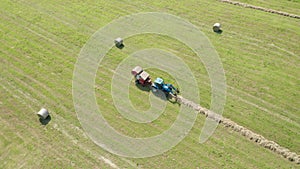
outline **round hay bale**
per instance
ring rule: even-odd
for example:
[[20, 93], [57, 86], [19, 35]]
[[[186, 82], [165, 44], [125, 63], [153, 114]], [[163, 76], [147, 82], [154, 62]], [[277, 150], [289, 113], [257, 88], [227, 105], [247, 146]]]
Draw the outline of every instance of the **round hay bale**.
[[49, 113], [47, 109], [43, 108], [36, 114], [42, 119], [45, 120], [49, 115]]
[[115, 39], [114, 42], [117, 47], [124, 45], [123, 44], [123, 39], [119, 37]]
[[213, 31], [216, 32], [220, 32], [221, 30], [221, 24], [219, 23], [215, 23], [213, 26]]

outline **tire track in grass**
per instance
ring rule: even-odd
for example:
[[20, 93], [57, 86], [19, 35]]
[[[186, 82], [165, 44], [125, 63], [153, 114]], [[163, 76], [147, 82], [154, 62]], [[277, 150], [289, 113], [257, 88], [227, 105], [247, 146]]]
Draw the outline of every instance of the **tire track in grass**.
[[[36, 84], [40, 87], [41, 87], [43, 91], [47, 91], [49, 95], [46, 96], [50, 96], [51, 100], [52, 100], [58, 96], [60, 97], [58, 98], [64, 98], [60, 93], [54, 92], [49, 88], [45, 85], [39, 81], [38, 82], [35, 78], [20, 72], [24, 72], [19, 68], [15, 66], [11, 65], [10, 64], [11, 69], [12, 67], [14, 71], [15, 69], [17, 73], [18, 71], [19, 76], [22, 76]], [[43, 98], [39, 99], [41, 100], [49, 100], [49, 97], [44, 96], [44, 94], [42, 94], [36, 90], [32, 87], [26, 84], [21, 80], [18, 80], [18, 83], [22, 84], [22, 83], [28, 87], [31, 91], [35, 91], [32, 93], [39, 93], [38, 96]], [[64, 110], [62, 111], [67, 111], [70, 109], [66, 107], [65, 106], [64, 104], [61, 108]], [[37, 103], [38, 102], [35, 98], [34, 100], [30, 100], [33, 102]], [[21, 60], [17, 59], [16, 61], [18, 62], [22, 62]], [[12, 77], [15, 75], [15, 73], [9, 75]], [[51, 101], [52, 104], [55, 104], [53, 103], [55, 102]], [[17, 91], [21, 92], [20, 90]], [[7, 53], [8, 55], [10, 54], [8, 53]], [[28, 98], [28, 96], [25, 97]], [[6, 62], [8, 63], [7, 60]], [[32, 110], [32, 107], [31, 108]]]
[[[83, 18], [86, 20], [93, 18], [93, 20], [101, 18], [104, 19], [110, 18], [112, 15], [119, 16], [129, 13], [127, 9], [119, 7], [120, 6], [113, 5], [109, 3], [105, 3], [105, 8], [111, 9], [109, 12], [110, 15], [106, 16], [108, 12], [104, 12], [98, 13], [93, 11], [93, 10], [98, 11], [97, 7], [101, 8], [102, 6], [100, 5], [98, 6], [99, 1], [97, 4], [92, 4], [88, 2], [90, 1], [86, 1], [84, 6], [90, 6], [88, 15], [83, 15], [86, 13], [84, 13], [79, 10], [74, 10], [72, 7], [77, 3], [73, 3], [66, 1], [52, 1], [55, 3], [47, 2], [47, 7], [44, 6], [44, 4], [40, 3], [39, 4], [35, 3], [31, 3], [27, 1], [23, 1], [20, 4], [44, 14], [48, 15], [50, 17], [54, 18], [60, 22], [64, 23], [66, 25], [74, 27], [78, 27], [80, 19]], [[82, 24], [79, 26], [85, 28], [82, 30], [86, 31], [88, 30], [89, 35], [95, 32], [98, 28], [95, 28], [91, 27], [90, 23], [88, 24]], [[55, 9], [55, 12], [49, 13], [51, 9]], [[70, 8], [65, 8], [65, 6], [67, 6]], [[80, 8], [83, 8], [83, 6], [80, 6]], [[118, 8], [115, 10], [113, 9]], [[110, 5], [109, 7], [107, 6]]]
[[[24, 75], [25, 77], [31, 80], [36, 81], [35, 79], [29, 76], [25, 75]], [[33, 88], [28, 86], [29, 85], [23, 84], [32, 90], [33, 92], [34, 90]], [[43, 94], [38, 94], [39, 96], [43, 96], [43, 99], [47, 99], [46, 96], [41, 95]], [[46, 89], [44, 85], [41, 85], [42, 88], [44, 88], [49, 91], [49, 90], [47, 87]], [[20, 80], [17, 82], [21, 84], [23, 83], [24, 83], [24, 82]], [[30, 101], [32, 102], [30, 103], [34, 102], [37, 102], [37, 100], [35, 99]], [[22, 92], [24, 96], [28, 99], [30, 98], [28, 97]], [[64, 106], [64, 111], [68, 111], [67, 110]], [[18, 70], [18, 68], [14, 67], [15, 70]], [[31, 106], [30, 108], [33, 110], [33, 109]], [[12, 73], [11, 76], [13, 77]], [[11, 86], [11, 84], [8, 85]], [[66, 132], [63, 133], [66, 134]], [[42, 83], [37, 83], [40, 84]], [[64, 123], [66, 122], [65, 120]], [[19, 92], [21, 92], [20, 90]], [[36, 91], [35, 92], [36, 94]]]
[[[267, 105], [281, 112], [283, 112], [287, 114], [288, 113], [290, 113], [284, 109], [283, 109], [276, 105], [266, 101], [258, 97], [254, 96], [249, 93], [243, 91], [232, 86], [227, 85], [227, 87], [238, 93], [240, 94], [238, 95], [244, 95], [248, 97], [259, 101], [259, 102], [265, 104], [263, 105]], [[277, 115], [280, 116], [284, 116], [281, 118], [288, 120], [286, 121], [291, 121], [292, 123], [296, 123], [296, 122], [289, 118], [280, 114]], [[261, 107], [262, 106], [256, 105], [257, 107]], [[252, 104], [256, 104], [251, 102], [250, 102]], [[268, 111], [271, 111], [267, 109], [265, 109]], [[236, 95], [231, 94], [234, 96]], [[300, 126], [299, 124], [296, 125]], [[274, 113], [271, 114], [274, 115]]]
[[[37, 102], [37, 100], [33, 98], [28, 97], [25, 93], [19, 90], [16, 89], [18, 88], [15, 88], [11, 90], [16, 91], [17, 91], [25, 97], [21, 98], [19, 97], [18, 99], [24, 103], [29, 106], [32, 111], [35, 111], [30, 105], [35, 102]], [[60, 128], [54, 127], [55, 129], [59, 131], [66, 136], [74, 143], [78, 142], [74, 139], [67, 131], [66, 133], [66, 130]], [[52, 114], [56, 116], [57, 119], [62, 120], [62, 123], [67, 124], [67, 121], [65, 120], [63, 120], [63, 118], [52, 112]], [[14, 85], [10, 83], [10, 84], [7, 85], [13, 87]], [[23, 101], [27, 100], [26, 99], [30, 101], [29, 103]], [[22, 83], [21, 79], [20, 81], [19, 79], [18, 83]], [[85, 149], [81, 149], [84, 150], [88, 150], [87, 148], [83, 148]], [[37, 94], [40, 96], [42, 96], [42, 94]], [[40, 138], [38, 137], [36, 136], [36, 138]], [[73, 126], [72, 126], [73, 128], [75, 127]], [[57, 152], [58, 154], [60, 153], [58, 152]], [[41, 103], [36, 103], [39, 104]], [[62, 157], [64, 156], [59, 156]], [[45, 142], [44, 144], [46, 144]], [[85, 137], [86, 139], [86, 136]]]
[[[244, 51], [248, 53], [249, 52], [253, 52], [250, 54], [253, 54], [259, 57], [261, 53], [257, 53], [257, 51], [261, 51], [265, 53], [267, 53], [271, 56], [278, 56], [278, 58], [276, 57], [272, 58], [276, 61], [279, 61], [284, 63], [287, 64], [291, 62], [285, 58], [287, 58], [286, 54], [287, 54], [295, 58], [297, 58], [297, 55], [293, 52], [287, 50], [281, 47], [276, 46], [272, 43], [267, 43], [262, 41], [260, 42], [249, 42], [249, 39], [245, 37], [235, 36], [237, 37], [228, 38], [228, 42], [233, 42], [238, 44], [245, 43], [246, 48], [247, 47]], [[291, 42], [288, 42], [285, 44], [290, 45], [295, 45]], [[255, 58], [253, 58], [254, 61], [259, 61]], [[279, 42], [281, 40], [277, 39], [279, 40], [275, 42]], [[275, 47], [278, 51], [274, 50]]]
[[[61, 128], [55, 127], [57, 130], [61, 132], [71, 140], [72, 140], [73, 143], [77, 144], [78, 142], [75, 138], [70, 135], [67, 131]], [[18, 91], [20, 93], [28, 100], [30, 100], [31, 103], [35, 103], [40, 105], [42, 103], [38, 103], [38, 100], [33, 98], [28, 97], [25, 93], [19, 90], [16, 90], [16, 87], [14, 90]], [[110, 165], [114, 168], [117, 168], [117, 165], [113, 164], [110, 160], [101, 155], [100, 156], [99, 159], [101, 160], [105, 159], [104, 162]], [[82, 136], [83, 137], [87, 139], [87, 137], [82, 130], [81, 130], [77, 127], [76, 127], [71, 124], [69, 124], [70, 127], [76, 130], [76, 133], [80, 132]], [[56, 118], [63, 122], [60, 124], [67, 124], [68, 122], [63, 118], [54, 113], [51, 114], [55, 114]], [[82, 150], [86, 150], [90, 153], [91, 153], [96, 157], [98, 157], [99, 155], [94, 155], [96, 154], [92, 152], [86, 147], [82, 148], [82, 145], [81, 148]], [[24, 83], [23, 81], [19, 80], [18, 79], [18, 83], [22, 84], [22, 83], [33, 91], [34, 91], [34, 88], [31, 87]], [[38, 96], [43, 96], [43, 99], [48, 99], [43, 94], [39, 93]], [[28, 77], [26, 74], [25, 76], [31, 80], [36, 80], [31, 77]], [[68, 111], [66, 110], [68, 109], [63, 106], [64, 111]], [[13, 86], [12, 84], [8, 84], [8, 86]], [[33, 112], [35, 110], [30, 106]], [[50, 90], [46, 88], [44, 88], [47, 90]], [[27, 104], [25, 105], [29, 105], [31, 104]], [[16, 66], [15, 69], [17, 70]], [[46, 86], [41, 86], [44, 87]], [[65, 128], [64, 126], [63, 128]], [[132, 165], [131, 163], [130, 165]], [[11, 75], [12, 77], [12, 74]], [[127, 161], [128, 163], [128, 160]]]
[[[198, 139], [199, 135], [196, 135], [201, 132], [201, 128], [197, 128], [198, 131], [192, 136], [191, 137], [192, 141], [193, 139], [193, 143], [200, 147], [201, 145], [201, 149], [205, 149], [202, 151], [207, 153], [203, 154], [198, 154], [200, 153], [196, 150], [198, 149], [193, 148], [189, 142], [186, 141], [179, 143], [185, 145], [186, 148], [184, 150], [188, 152], [181, 155], [192, 154], [197, 154], [197, 158], [200, 158], [205, 161], [209, 161], [210, 167], [208, 168], [213, 168], [217, 166], [222, 166], [222, 164], [223, 162], [218, 159], [218, 154], [213, 153], [216, 152], [217, 152], [223, 148], [218, 144], [223, 143], [222, 139], [218, 138], [210, 138], [210, 140], [211, 144], [203, 145], [199, 144], [198, 142], [199, 140]], [[226, 147], [230, 147], [230, 152], [226, 152], [229, 154], [234, 154], [236, 158], [237, 157], [240, 157], [236, 154], [247, 157], [247, 156], [241, 149], [237, 149], [234, 145], [229, 145], [226, 145]], [[237, 163], [234, 162], [234, 163], [237, 168], [241, 168], [242, 166]], [[232, 137], [228, 135], [226, 138], [232, 140]], [[238, 160], [243, 160], [244, 162], [244, 159], [240, 159]], [[249, 158], [253, 159], [252, 157]], [[234, 150], [236, 151], [231, 151]]]
[[[57, 125], [54, 124], [54, 129], [55, 129], [60, 132], [70, 140], [73, 144], [78, 146], [83, 152], [85, 151], [92, 154], [95, 157], [99, 157], [98, 159], [102, 161], [113, 168], [118, 168], [116, 164], [115, 164], [110, 160], [101, 155], [98, 155], [90, 150], [88, 147], [81, 145], [83, 144], [78, 144], [78, 141], [65, 130]], [[24, 97], [18, 97], [17, 99], [23, 103], [27, 105], [29, 105], [37, 101], [36, 99], [28, 97], [25, 93], [19, 90], [16, 89], [18, 88], [14, 88], [10, 90], [6, 88], [4, 89], [8, 91], [18, 91]], [[56, 114], [53, 113], [51, 114], [55, 115], [56, 119], [58, 119], [64, 124], [66, 124], [68, 122]], [[63, 156], [57, 149], [55, 157], [56, 156], [57, 156], [64, 160]], [[31, 132], [33, 130], [30, 130], [30, 133], [36, 138], [41, 138], [38, 134]], [[8, 86], [13, 87], [14, 85], [10, 83], [5, 86]], [[49, 145], [45, 142], [43, 142], [42, 145]], [[33, 112], [34, 110], [30, 105], [29, 107]], [[5, 126], [12, 126], [14, 125], [9, 125], [9, 123], [5, 123], [8, 124]], [[21, 140], [26, 140], [18, 134], [19, 137], [24, 139]], [[52, 147], [49, 147], [50, 145], [46, 148], [49, 149]], [[28, 104], [25, 100], [28, 100], [29, 102]], [[75, 128], [74, 126], [70, 126], [71, 128]], [[81, 132], [82, 135], [85, 135], [83, 134], [85, 133]], [[40, 141], [44, 140], [45, 139], [40, 139]], [[19, 84], [22, 81], [18, 81]], [[13, 94], [13, 92], [9, 92], [12, 94]], [[77, 130], [80, 128], [76, 128]], [[0, 80], [4, 81], [3, 79]], [[15, 131], [14, 129], [11, 130]], [[86, 135], [85, 138], [87, 138]], [[83, 158], [82, 159], [84, 162]]]
[[[24, 18], [19, 18], [19, 20], [18, 21], [13, 18], [18, 16], [15, 15], [6, 13], [7, 16], [1, 15], [2, 19], [5, 19], [5, 22], [9, 22], [22, 29], [32, 33], [37, 36], [42, 38], [60, 47], [65, 51], [66, 51], [70, 54], [74, 54], [75, 56], [75, 52], [79, 47], [73, 44], [66, 41], [62, 36], [56, 35], [48, 31], [44, 28], [36, 25], [37, 24], [32, 24]], [[18, 34], [21, 39], [25, 39], [28, 38], [28, 34], [20, 34], [20, 32], [14, 32], [14, 36]], [[6, 30], [12, 31], [11, 27], [8, 27]], [[6, 26], [10, 26], [7, 24], [0, 27], [2, 28]], [[68, 44], [68, 46], [67, 47], [63, 44]], [[19, 38], [17, 39], [17, 38], [14, 40], [20, 40]]]
[[[55, 7], [52, 6], [52, 4], [50, 5], [51, 2], [47, 2], [47, 8], [45, 8], [40, 5], [36, 3], [31, 3], [28, 1], [18, 1], [17, 3], [21, 6], [23, 6], [27, 8], [45, 15], [52, 18], [68, 27], [74, 27], [78, 26], [78, 24], [77, 20], [73, 21], [75, 20], [66, 19], [66, 17], [59, 17], [55, 14], [58, 12], [67, 12], [67, 8], [63, 8], [60, 10], [59, 10], [60, 8], [58, 7], [65, 7], [62, 5], [58, 5], [56, 1]], [[85, 25], [84, 27], [85, 29], [83, 30], [88, 30], [90, 34], [91, 33], [95, 31], [95, 30], [90, 27]], [[53, 7], [51, 8], [56, 10], [54, 11], [50, 11], [49, 7]], [[73, 13], [73, 15], [75, 14], [77, 13]], [[60, 15], [63, 16], [65, 15]], [[64, 2], [63, 0], [62, 2]]]
[[[259, 101], [261, 103], [267, 104], [268, 105], [278, 110], [279, 111], [272, 111], [268, 109], [263, 107], [258, 104], [245, 99], [240, 96], [232, 94], [233, 93], [228, 92], [229, 95], [233, 97], [237, 98], [243, 102], [247, 104], [255, 107], [262, 111], [267, 113], [271, 115], [275, 115], [278, 118], [282, 120], [293, 124], [298, 127], [300, 127], [300, 124], [299, 124], [295, 121], [288, 117], [284, 116], [277, 112], [281, 112], [290, 113], [285, 110], [275, 105], [257, 97], [245, 92], [235, 88], [233, 86], [227, 85], [227, 87], [236, 91], [241, 94], [245, 95], [249, 97]], [[209, 83], [205, 82], [203, 82], [204, 84], [209, 85]]]
[[[295, 83], [296, 83], [297, 79], [296, 77], [291, 75], [290, 73], [289, 75], [287, 75], [290, 79], [291, 77], [291, 81]], [[233, 70], [239, 71], [240, 69], [238, 68], [245, 69], [241, 67], [243, 67], [243, 65], [239, 66], [235, 65], [236, 68], [235, 69], [231, 68], [233, 72]], [[285, 61], [281, 60], [283, 59], [277, 60], [279, 59], [274, 59], [279, 61], [275, 61], [278, 63], [284, 62], [287, 66], [287, 64], [289, 62]], [[285, 74], [283, 73], [278, 73], [276, 72], [277, 75], [275, 76], [283, 75], [281, 76], [285, 76]], [[297, 108], [293, 106], [288, 106], [294, 109], [295, 111]], [[250, 57], [251, 62], [252, 60], [257, 62], [259, 62], [255, 60], [258, 60], [253, 58], [251, 59]], [[262, 50], [266, 50], [264, 49], [262, 48]], [[272, 53], [271, 50], [270, 53]], [[295, 115], [292, 116], [295, 117]], [[292, 73], [295, 74], [297, 73]], [[249, 77], [244, 77], [247, 78]], [[268, 93], [271, 94], [273, 93]], [[295, 72], [294, 70], [293, 72]], [[251, 80], [250, 78], [249, 80]]]
[[261, 106], [250, 101], [246, 100], [241, 97], [237, 95], [232, 95], [234, 94], [229, 93], [229, 95], [251, 106], [255, 107], [264, 112], [268, 113], [270, 115], [276, 116], [278, 118], [282, 120], [292, 124], [298, 127], [299, 129], [300, 125], [300, 124], [287, 117], [282, 115], [279, 113], [275, 113], [263, 107], [261, 107]]
[[[22, 140], [22, 143], [16, 144], [15, 143], [16, 138], [5, 137], [6, 141], [11, 141], [13, 143], [5, 147], [5, 149], [1, 151], [5, 151], [4, 152], [0, 157], [0, 161], [4, 160], [7, 161], [7, 159], [11, 159], [13, 156], [17, 156], [19, 160], [21, 155], [21, 157], [22, 161], [18, 160], [20, 161], [17, 162], [13, 164], [17, 166], [23, 165], [27, 163], [27, 159], [30, 159], [34, 161], [40, 161], [37, 156], [31, 155], [33, 154], [28, 152], [25, 154], [20, 154], [14, 155], [16, 154], [11, 154], [11, 149], [17, 150], [24, 149], [24, 147], [30, 142], [26, 139], [26, 135], [25, 137], [21, 136], [25, 134], [23, 132], [22, 135], [19, 133], [14, 132], [17, 131], [16, 128], [16, 124], [14, 123], [10, 123], [7, 121], [3, 119], [0, 119], [1, 123], [4, 124], [7, 129], [9, 129], [9, 131], [10, 132], [14, 133], [15, 135], [16, 136]], [[22, 164], [19, 164], [19, 162], [23, 162]], [[44, 143], [41, 144], [48, 144], [44, 142]], [[8, 131], [4, 131], [7, 133]], [[37, 137], [35, 138], [39, 138], [41, 137]], [[33, 134], [32, 132], [29, 133]], [[4, 135], [6, 134], [4, 133], [3, 133]], [[19, 122], [18, 124], [20, 125]], [[30, 131], [25, 131], [28, 132]], [[36, 146], [38, 146], [37, 144]]]
[[102, 156], [98, 157], [105, 162], [107, 164], [113, 168], [118, 169], [120, 168], [110, 160]]
[[[24, 77], [24, 78], [29, 80], [39, 87], [39, 89], [41, 89], [47, 93], [47, 95], [49, 99], [49, 95], [52, 100], [56, 98], [64, 98], [60, 93], [54, 92], [51, 89], [41, 82], [30, 76], [24, 73], [24, 71], [19, 67], [17, 67], [13, 65], [9, 65], [9, 66], [11, 69], [12, 67], [16, 74], [11, 74], [11, 77], [13, 77], [18, 74], [20, 76]], [[14, 61], [17, 62], [22, 63], [22, 60], [19, 59], [10, 55], [11, 54], [7, 53], [8, 56], [12, 56], [9, 58], [14, 58]], [[35, 91], [32, 93], [37, 93], [37, 90], [34, 90], [31, 86], [27, 85], [32, 91]], [[38, 96], [43, 97], [42, 100], [47, 100], [47, 97], [43, 95], [40, 95]], [[9, 63], [9, 61], [8, 60], [2, 59], [3, 60], [7, 63]], [[64, 107], [64, 111], [67, 111], [68, 108]], [[25, 83], [21, 80], [19, 80], [20, 83]], [[34, 101], [37, 102], [37, 100]], [[30, 106], [29, 104], [28, 106]]]
[[[7, 18], [5, 19], [9, 19], [11, 20], [5, 20], [8, 21], [19, 26], [20, 26], [20, 28], [22, 28], [30, 33], [31, 33], [51, 43], [52, 44], [56, 45], [60, 47], [64, 50], [66, 50], [71, 53], [75, 51], [72, 51], [72, 49], [70, 49], [64, 46], [63, 44], [56, 41], [54, 41], [54, 39], [50, 37], [48, 37], [44, 35], [43, 34], [48, 34], [50, 36], [55, 36], [54, 34], [50, 35], [50, 33], [49, 32], [44, 30], [43, 30], [40, 26], [39, 31], [44, 33], [42, 34], [32, 29], [31, 28], [27, 26], [21, 26], [19, 25], [26, 25], [29, 23], [24, 20], [25, 21], [21, 24], [19, 19], [19, 21], [18, 24], [12, 20], [11, 19], [12, 18]], [[20, 35], [24, 37], [22, 38], [26, 38], [28, 36], [23, 34], [24, 35]], [[31, 27], [34, 27], [35, 27], [35, 25], [31, 25]], [[56, 40], [58, 37], [59, 36], [56, 36]], [[20, 39], [16, 39], [14, 40], [18, 40]], [[10, 29], [9, 27], [8, 29]], [[63, 40], [62, 38], [61, 40]], [[74, 48], [75, 50], [75, 47]]]
[[[61, 93], [55, 92], [54, 94], [51, 90], [51, 89], [41, 82], [24, 73], [24, 70], [20, 70], [25, 68], [21, 67], [17, 67], [11, 64], [8, 66], [15, 68], [13, 69], [18, 71], [16, 72], [23, 72], [22, 75], [23, 76], [27, 79], [31, 80], [33, 83], [38, 85], [48, 93], [52, 96], [53, 99], [58, 97], [61, 98], [66, 98], [62, 96]], [[8, 57], [10, 60], [8, 61], [10, 62], [6, 61], [7, 63], [11, 62], [12, 63], [24, 63], [23, 59], [16, 57], [13, 56], [10, 52], [6, 50], [2, 50]], [[15, 50], [16, 54], [17, 55], [23, 55], [23, 53], [17, 49]], [[4, 44], [5, 47], [8, 44]], [[43, 53], [40, 52], [41, 56]], [[8, 48], [10, 47], [8, 46], [7, 46]], [[48, 50], [50, 50], [49, 48]], [[70, 71], [71, 73], [71, 70]]]
[[[35, 112], [35, 109], [31, 106], [33, 102], [37, 104], [37, 100], [31, 97], [28, 97], [28, 94], [18, 89], [19, 88], [10, 82], [5, 81], [4, 79], [0, 78], [1, 83], [1, 87], [12, 96], [22, 104], [20, 105], [26, 105], [27, 108], [30, 109], [31, 112]], [[18, 122], [19, 125], [21, 125], [25, 128], [27, 128], [27, 126], [32, 126], [32, 125], [24, 119], [19, 119]], [[33, 136], [36, 138], [47, 138], [44, 136], [40, 135], [36, 132], [33, 130], [26, 130], [26, 131], [31, 133], [29, 134]], [[6, 122], [6, 126], [10, 126], [12, 131], [19, 131], [14, 127], [16, 127], [14, 123], [10, 123]], [[42, 145], [48, 146], [47, 148], [51, 148], [48, 145], [43, 139], [38, 140], [42, 142]], [[19, 118], [17, 117], [24, 118], [22, 117], [28, 118], [28, 116], [23, 116], [22, 112], [19, 116], [14, 116], [14, 118]], [[15, 132], [15, 134], [21, 138], [22, 138], [23, 141], [27, 140], [19, 134], [21, 133]], [[60, 157], [62, 157], [58, 151], [55, 151], [57, 156]], [[19, 84], [23, 81], [19, 80], [18, 82]], [[26, 102], [26, 100], [30, 101], [31, 102]], [[8, 88], [4, 86], [9, 86], [9, 88]], [[16, 93], [19, 93], [17, 96]], [[23, 122], [21, 123], [19, 123], [19, 122]], [[21, 95], [22, 97], [19, 96]]]
[[[228, 92], [228, 95], [234, 97], [232, 98], [236, 98], [241, 101], [266, 113], [272, 117], [274, 119], [273, 117], [277, 118], [289, 124], [288, 130], [294, 133], [294, 135], [295, 135], [300, 132], [298, 130], [300, 125], [299, 124], [295, 119], [285, 116], [278, 112], [281, 112], [281, 108], [279, 108], [270, 103], [267, 102], [260, 99], [256, 99], [260, 102], [259, 103], [255, 103], [255, 102], [249, 100], [242, 97], [241, 98], [242, 94], [241, 92], [240, 95], [233, 94], [230, 92]], [[272, 105], [277, 108], [275, 109], [277, 110], [271, 110], [260, 105], [261, 103], [266, 104]], [[286, 137], [291, 138], [292, 138], [290, 135], [286, 134], [285, 135]], [[279, 124], [283, 127], [287, 127], [283, 124]], [[275, 118], [274, 124], [279, 121], [277, 121]], [[297, 141], [294, 141], [293, 144], [295, 144], [295, 142], [297, 146]], [[252, 96], [254, 99], [258, 97]], [[257, 117], [265, 117], [263, 116], [257, 115], [259, 116]], [[293, 126], [292, 128], [290, 125], [291, 123]], [[274, 137], [274, 136], [271, 135], [271, 137]], [[281, 129], [277, 127], [279, 130]], [[251, 95], [249, 94], [250, 95], [245, 95], [247, 96]], [[280, 121], [278, 122], [280, 123]], [[272, 122], [271, 124], [273, 124]], [[230, 86], [229, 87], [230, 89]], [[276, 135], [275, 137], [276, 138]], [[294, 149], [295, 151], [295, 148]]]
[[[264, 56], [265, 53], [268, 53], [268, 55], [273, 56], [279, 56], [277, 57], [273, 57], [272, 61], [282, 64], [282, 63], [286, 64], [286, 65], [291, 63], [291, 61], [286, 59], [288, 58], [287, 57], [285, 52], [289, 52], [287, 51], [282, 51], [285, 49], [280, 50], [276, 48], [278, 50], [274, 50], [275, 47], [271, 44], [266, 44], [263, 42], [255, 43], [249, 43], [248, 39], [244, 37], [240, 37], [238, 36], [235, 38], [229, 38], [228, 41], [229, 43], [238, 44], [244, 43], [243, 45], [246, 47], [248, 47], [241, 52], [245, 53], [244, 57], [248, 56], [247, 59], [257, 62], [261, 61], [260, 58], [267, 59], [267, 56]], [[299, 59], [296, 58], [296, 55], [289, 55], [289, 57], [292, 56], [292, 57], [295, 61]], [[249, 54], [252, 54], [253, 56], [249, 58]], [[261, 53], [256, 52], [258, 51], [261, 51]], [[257, 56], [253, 58], [252, 57], [254, 56]], [[292, 43], [288, 43], [286, 44], [290, 44]]]
[[278, 46], [273, 43], [267, 45], [275, 48], [288, 54], [292, 56], [297, 57], [297, 55], [293, 52]]

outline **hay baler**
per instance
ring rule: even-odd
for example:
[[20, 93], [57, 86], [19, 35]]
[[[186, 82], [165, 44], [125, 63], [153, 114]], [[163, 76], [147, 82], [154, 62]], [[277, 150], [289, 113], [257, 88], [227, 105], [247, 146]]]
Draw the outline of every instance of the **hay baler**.
[[136, 84], [141, 84], [143, 86], [152, 85], [152, 82], [149, 74], [145, 71], [139, 66], [136, 66], [131, 72], [133, 76], [134, 76], [136, 80], [135, 79]]
[[147, 72], [142, 69], [142, 67], [138, 66], [136, 66], [131, 72], [134, 76], [136, 80], [135, 79], [136, 84], [140, 84], [143, 86], [148, 86], [153, 92], [157, 92], [157, 90], [163, 91], [167, 97], [169, 96], [176, 97], [179, 92], [180, 91], [171, 84], [166, 84], [162, 78], [158, 78], [152, 83], [150, 76]]

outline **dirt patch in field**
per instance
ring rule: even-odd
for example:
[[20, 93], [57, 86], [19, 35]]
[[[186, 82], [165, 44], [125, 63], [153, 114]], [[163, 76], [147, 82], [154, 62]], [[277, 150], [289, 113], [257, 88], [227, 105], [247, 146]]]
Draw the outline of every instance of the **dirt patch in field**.
[[178, 95], [177, 99], [178, 103], [189, 107], [193, 109], [201, 114], [205, 115], [206, 117], [214, 120], [221, 124], [227, 128], [229, 128], [234, 131], [237, 132], [243, 136], [265, 148], [266, 148], [276, 153], [281, 155], [282, 157], [286, 158], [290, 161], [295, 162], [300, 165], [300, 155], [297, 154], [284, 147], [280, 146], [280, 145], [273, 141], [271, 141], [258, 134], [257, 134], [250, 130], [234, 122], [227, 118], [225, 118], [220, 115], [200, 106], [200, 105], [186, 99]]
[[272, 13], [280, 15], [294, 18], [299, 19], [300, 19], [300, 16], [298, 15], [292, 14], [285, 12], [275, 10], [262, 7], [258, 6], [256, 6], [248, 4], [235, 1], [227, 0], [219, 0], [222, 2], [231, 4], [244, 7], [247, 8], [249, 8], [259, 10], [266, 12]]

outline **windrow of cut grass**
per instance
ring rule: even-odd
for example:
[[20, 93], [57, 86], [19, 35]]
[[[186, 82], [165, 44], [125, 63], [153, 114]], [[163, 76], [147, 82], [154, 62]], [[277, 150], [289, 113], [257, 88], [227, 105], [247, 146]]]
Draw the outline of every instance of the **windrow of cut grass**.
[[237, 132], [244, 136], [250, 140], [264, 147], [265, 148], [277, 153], [278, 154], [292, 162], [294, 162], [298, 164], [300, 164], [300, 155], [299, 155], [294, 152], [292, 152], [286, 148], [279, 145], [275, 142], [269, 140], [258, 134], [257, 134], [250, 130], [230, 120], [231, 119], [224, 118], [219, 114], [218, 114], [200, 106], [199, 104], [194, 103], [194, 102], [182, 97], [183, 96], [176, 96], [175, 98], [178, 102], [179, 103], [189, 107], [200, 113], [204, 115], [211, 120], [212, 120], [223, 125], [228, 128], [232, 129], [232, 130]]

